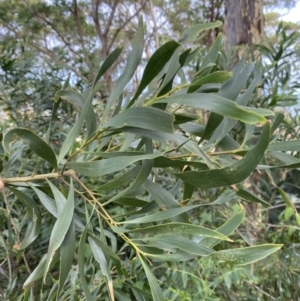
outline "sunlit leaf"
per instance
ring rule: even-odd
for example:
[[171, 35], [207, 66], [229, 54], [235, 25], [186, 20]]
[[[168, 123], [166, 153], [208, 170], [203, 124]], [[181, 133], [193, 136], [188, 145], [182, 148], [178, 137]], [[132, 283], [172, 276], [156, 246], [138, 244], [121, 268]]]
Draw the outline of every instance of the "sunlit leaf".
[[266, 257], [279, 250], [284, 245], [272, 244], [266, 244], [264, 245], [254, 246], [246, 248], [232, 249], [219, 251], [210, 255], [217, 259], [223, 261], [239, 265], [244, 265], [252, 263], [262, 259]]

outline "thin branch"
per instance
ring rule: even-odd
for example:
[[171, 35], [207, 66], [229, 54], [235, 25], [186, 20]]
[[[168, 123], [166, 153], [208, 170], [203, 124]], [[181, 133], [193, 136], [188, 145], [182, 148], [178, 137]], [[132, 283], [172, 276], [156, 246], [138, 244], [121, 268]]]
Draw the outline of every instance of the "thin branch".
[[94, 1], [92, 1], [93, 13], [93, 18], [97, 34], [102, 44], [102, 55], [105, 56], [107, 55], [107, 50], [108, 52], [107, 45], [107, 40], [104, 36], [102, 32], [101, 25], [100, 25], [98, 13], [99, 13], [99, 8], [101, 0], [96, 0], [95, 3], [95, 7], [93, 4]]
[[78, 31], [79, 37], [79, 38], [81, 45], [86, 61], [89, 66], [91, 66], [90, 59], [89, 61], [88, 53], [86, 49], [84, 41], [82, 28], [81, 23], [79, 17], [78, 9], [77, 0], [73, 0], [74, 7], [74, 11], [71, 10], [72, 14], [73, 13], [76, 23]]
[[121, 25], [119, 27], [115, 32], [108, 47], [108, 51], [110, 51], [120, 31], [134, 18], [143, 10], [147, 3], [145, 1], [140, 8], [131, 16]]
[[114, 4], [113, 5], [112, 10], [111, 12], [104, 31], [104, 36], [107, 36], [110, 28], [112, 24], [112, 22], [116, 8], [119, 3], [119, 0], [115, 0]]
[[75, 172], [74, 170], [68, 170], [62, 173], [51, 173], [38, 175], [21, 177], [3, 178], [1, 180], [4, 184], [8, 184], [20, 182], [30, 182], [38, 180], [43, 180], [51, 178], [58, 178], [62, 176], [72, 176], [76, 173]]
[[154, 24], [154, 30], [156, 45], [157, 50], [159, 47], [159, 37], [158, 32], [157, 21], [155, 16], [154, 9], [153, 5], [152, 0], [149, 1], [150, 5], [150, 10], [151, 14]]

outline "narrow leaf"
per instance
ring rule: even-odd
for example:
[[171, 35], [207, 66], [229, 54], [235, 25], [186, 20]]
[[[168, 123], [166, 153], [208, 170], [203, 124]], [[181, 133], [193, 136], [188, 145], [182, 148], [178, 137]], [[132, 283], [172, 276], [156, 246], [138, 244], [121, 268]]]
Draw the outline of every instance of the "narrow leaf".
[[92, 237], [88, 237], [88, 240], [93, 254], [95, 259], [100, 265], [101, 270], [104, 276], [106, 277], [108, 289], [110, 296], [112, 300], [113, 301], [116, 299], [114, 297], [113, 284], [110, 272], [106, 259], [102, 250], [99, 244], [98, 245], [98, 241], [95, 241]]
[[123, 91], [126, 86], [133, 76], [135, 71], [139, 64], [143, 54], [144, 34], [143, 21], [141, 17], [138, 26], [138, 30], [136, 35], [132, 42], [132, 50], [128, 57], [127, 63], [124, 71], [121, 75], [117, 80], [113, 89], [109, 97], [103, 114], [103, 118], [105, 118], [107, 114], [113, 105], [115, 101], [119, 98]]
[[217, 21], [213, 23], [209, 22], [204, 24], [197, 24], [193, 26], [190, 27], [184, 31], [180, 37], [179, 42], [180, 43], [190, 43], [195, 41], [201, 31], [218, 27], [222, 25], [222, 22], [218, 21]]
[[138, 128], [146, 129], [160, 132], [173, 133], [173, 127], [174, 117], [170, 114], [164, 111], [155, 108], [149, 107], [137, 107], [128, 109], [121, 113], [115, 116], [111, 119], [105, 124], [104, 123], [103, 128], [109, 128], [114, 129], [121, 128], [126, 126], [130, 126]]
[[72, 183], [71, 183], [69, 196], [65, 203], [65, 205], [62, 210], [58, 215], [58, 217], [55, 223], [50, 237], [45, 269], [43, 279], [45, 283], [46, 276], [49, 270], [50, 265], [53, 259], [53, 257], [57, 250], [61, 245], [68, 231], [73, 218], [74, 210], [74, 189]]
[[143, 91], [150, 83], [159, 73], [172, 56], [175, 50], [181, 45], [174, 41], [169, 41], [162, 46], [158, 49], [155, 52], [151, 57], [148, 62], [146, 66], [142, 77], [141, 82], [133, 98], [130, 102], [128, 106], [129, 108]]
[[91, 294], [86, 280], [85, 271], [85, 255], [86, 243], [85, 245], [86, 238], [87, 228], [85, 228], [81, 235], [79, 243], [78, 256], [78, 266], [80, 281], [82, 287], [84, 292], [85, 297], [87, 301], [94, 301], [94, 299]]
[[204, 205], [202, 204], [199, 205], [187, 206], [179, 208], [165, 210], [167, 211], [157, 212], [153, 214], [138, 218], [121, 222], [118, 223], [121, 224], [134, 224], [147, 223], [156, 221], [160, 221], [171, 218], [193, 209], [194, 209]]
[[[242, 211], [237, 212], [231, 217], [227, 220], [225, 224], [218, 228], [217, 231], [222, 234], [228, 236], [234, 232], [239, 226], [243, 220], [245, 216], [245, 210], [240, 210]], [[205, 238], [201, 240], [200, 244], [206, 247], [211, 248], [218, 244], [221, 240], [213, 238], [205, 237]]]
[[283, 245], [275, 244], [264, 244], [266, 245], [262, 245], [244, 248], [224, 250], [215, 253], [210, 256], [212, 256], [217, 259], [223, 261], [228, 262], [239, 265], [244, 265], [252, 263], [262, 259], [266, 257], [279, 250]]
[[174, 223], [170, 223], [154, 226], [142, 228], [132, 230], [124, 229], [119, 231], [121, 231], [133, 233], [134, 232], [145, 233], [151, 234], [149, 233], [155, 234], [153, 233], [160, 234], [165, 234], [163, 233], [172, 234], [176, 233], [179, 235], [199, 235], [205, 237], [209, 237], [218, 238], [218, 239], [231, 241], [229, 238], [218, 232], [214, 230], [191, 224], [183, 223], [176, 223], [172, 222]]
[[192, 241], [189, 239], [185, 237], [178, 235], [175, 234], [171, 235], [160, 235], [153, 237], [148, 237], [143, 239], [144, 241], [155, 242], [168, 245], [172, 248], [177, 248], [186, 252], [197, 255], [198, 256], [206, 256], [211, 254], [215, 252], [215, 251], [202, 245]]
[[60, 259], [59, 278], [58, 285], [57, 296], [56, 300], [58, 301], [59, 299], [59, 295], [62, 289], [66, 279], [72, 266], [72, 262], [74, 257], [75, 245], [75, 227], [74, 220], [72, 220], [71, 224], [61, 245], [60, 250]]
[[148, 159], [152, 159], [160, 156], [162, 154], [156, 153], [158, 154], [147, 154], [135, 156], [127, 156], [119, 157], [97, 161], [87, 162], [70, 162], [65, 165], [73, 169], [77, 172], [83, 175], [92, 177], [96, 177], [115, 172], [123, 169], [129, 165], [135, 162]]
[[250, 174], [257, 166], [264, 156], [266, 150], [268, 146], [270, 134], [270, 124], [266, 123], [264, 127], [261, 135], [258, 142], [251, 150], [247, 152], [243, 159], [226, 167], [219, 169], [208, 170], [202, 171], [189, 171], [175, 175], [184, 181], [196, 187], [200, 187], [203, 189], [226, 186], [238, 183], [246, 179]]
[[217, 71], [194, 81], [190, 84], [188, 91], [188, 93], [191, 93], [199, 89], [203, 84], [214, 83], [222, 83], [231, 78], [232, 74], [231, 72], [225, 71]]
[[[266, 123], [266, 119], [262, 116], [253, 112], [246, 107], [240, 106], [234, 102], [230, 100], [220, 96], [212, 94], [202, 93], [198, 93], [196, 94], [192, 94], [172, 96], [158, 101], [158, 103], [166, 103], [171, 104], [175, 103], [198, 108], [211, 111], [223, 116], [225, 116], [247, 123], [251, 124], [262, 123]], [[271, 110], [269, 114], [273, 114]]]
[[150, 288], [152, 295], [153, 301], [164, 301], [165, 299], [163, 295], [162, 291], [159, 285], [158, 284], [157, 280], [154, 276], [150, 269], [144, 260], [141, 255], [138, 255], [141, 262], [144, 270], [149, 283]]

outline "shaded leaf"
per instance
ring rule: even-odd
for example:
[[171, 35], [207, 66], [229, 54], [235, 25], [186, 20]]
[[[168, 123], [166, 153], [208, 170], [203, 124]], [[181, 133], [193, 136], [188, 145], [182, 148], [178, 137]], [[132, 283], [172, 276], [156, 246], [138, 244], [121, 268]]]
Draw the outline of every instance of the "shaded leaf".
[[153, 301], [164, 301], [165, 299], [163, 295], [162, 291], [159, 285], [158, 284], [157, 280], [154, 276], [150, 269], [140, 254], [139, 257], [139, 258], [141, 262], [150, 286], [150, 288], [152, 295]]
[[[242, 211], [237, 212], [231, 217], [227, 220], [225, 224], [218, 228], [217, 231], [222, 234], [228, 236], [234, 232], [236, 230], [243, 220], [245, 216], [245, 210], [240, 210]], [[219, 239], [212, 238], [208, 237], [205, 237], [205, 238], [201, 240], [201, 245], [210, 248], [214, 247], [217, 244], [222, 241]]]
[[251, 150], [247, 152], [243, 159], [226, 167], [220, 169], [216, 169], [204, 171], [189, 171], [175, 175], [184, 181], [194, 186], [199, 187], [203, 189], [226, 186], [238, 183], [242, 181], [247, 178], [250, 174], [256, 167], [262, 159], [268, 146], [270, 134], [270, 123], [265, 123], [262, 133], [256, 145]]
[[75, 244], [75, 227], [74, 220], [72, 220], [71, 224], [65, 236], [60, 248], [60, 259], [59, 278], [58, 285], [57, 296], [56, 300], [59, 300], [59, 295], [64, 285], [66, 279], [72, 266], [73, 258], [74, 258]]
[[89, 289], [88, 286], [85, 275], [85, 255], [86, 243], [85, 245], [86, 238], [87, 228], [85, 228], [81, 235], [79, 243], [78, 256], [78, 266], [80, 281], [82, 287], [84, 292], [85, 297], [87, 301], [94, 301], [94, 299], [91, 294]]
[[42, 139], [30, 130], [22, 128], [16, 128], [7, 132], [4, 138], [3, 144], [5, 149], [9, 154], [9, 144], [11, 140], [17, 136], [21, 138], [24, 142], [28, 144], [31, 150], [37, 155], [47, 161], [56, 169], [57, 169], [57, 162], [55, 154], [50, 146]]
[[14, 245], [14, 249], [21, 250], [22, 250], [29, 246], [38, 236], [40, 232], [41, 228], [41, 218], [42, 218], [40, 209], [38, 205], [27, 195], [21, 191], [16, 189], [12, 187], [8, 187], [26, 207], [28, 216], [30, 217], [30, 222], [27, 227], [23, 241], [16, 245]]
[[[181, 207], [178, 201], [166, 190], [157, 184], [150, 181], [151, 180], [146, 180], [143, 184], [144, 187], [149, 193], [153, 198], [160, 208], [166, 208], [168, 209]], [[183, 213], [173, 219], [179, 222], [188, 222], [189, 220], [189, 216], [185, 213]]]

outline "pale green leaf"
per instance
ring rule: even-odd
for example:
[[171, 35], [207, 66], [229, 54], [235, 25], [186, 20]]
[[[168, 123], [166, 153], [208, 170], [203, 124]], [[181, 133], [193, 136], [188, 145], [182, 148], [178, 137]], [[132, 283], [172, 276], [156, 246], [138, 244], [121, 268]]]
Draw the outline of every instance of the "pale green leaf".
[[135, 107], [126, 110], [110, 119], [107, 123], [103, 125], [103, 129], [104, 128], [116, 129], [128, 126], [154, 131], [170, 133], [173, 133], [173, 127], [174, 117], [170, 114], [164, 111], [155, 108], [149, 107]]
[[179, 42], [180, 43], [190, 43], [195, 41], [201, 31], [218, 27], [222, 25], [222, 22], [218, 21], [214, 22], [215, 23], [210, 22], [203, 24], [197, 24], [193, 26], [190, 27], [184, 31], [180, 37]]
[[53, 259], [53, 257], [57, 250], [61, 245], [69, 229], [74, 213], [74, 189], [72, 183], [70, 187], [70, 192], [68, 197], [62, 210], [58, 215], [57, 219], [55, 223], [50, 236], [49, 245], [44, 273], [44, 281], [45, 283], [46, 276], [49, 270], [50, 265]]
[[73, 169], [80, 174], [92, 177], [96, 177], [115, 172], [123, 169], [129, 165], [135, 162], [143, 160], [152, 159], [162, 155], [158, 153], [156, 154], [147, 154], [135, 156], [125, 156], [108, 159], [104, 159], [99, 161], [83, 162], [70, 162], [65, 165]]
[[245, 248], [233, 249], [219, 251], [210, 255], [212, 256], [216, 259], [226, 262], [235, 264], [240, 265], [246, 265], [260, 260], [266, 257], [279, 250], [284, 245], [274, 244], [266, 244], [264, 245], [254, 246]]

